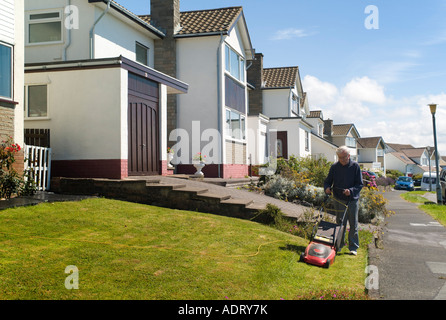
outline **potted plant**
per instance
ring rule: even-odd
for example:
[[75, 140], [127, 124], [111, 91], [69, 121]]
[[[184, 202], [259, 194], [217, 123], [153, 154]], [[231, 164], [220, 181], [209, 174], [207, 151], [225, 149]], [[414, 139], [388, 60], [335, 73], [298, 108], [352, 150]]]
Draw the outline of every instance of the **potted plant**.
[[200, 151], [199, 153], [196, 154], [193, 159], [194, 161], [194, 167], [196, 168], [197, 172], [193, 175], [199, 177], [204, 177], [204, 173], [202, 171], [205, 165], [205, 160], [206, 156], [203, 156]]
[[167, 166], [169, 169], [173, 169], [174, 168], [171, 162], [173, 159], [174, 154], [174, 150], [170, 147], [168, 147], [167, 150]]

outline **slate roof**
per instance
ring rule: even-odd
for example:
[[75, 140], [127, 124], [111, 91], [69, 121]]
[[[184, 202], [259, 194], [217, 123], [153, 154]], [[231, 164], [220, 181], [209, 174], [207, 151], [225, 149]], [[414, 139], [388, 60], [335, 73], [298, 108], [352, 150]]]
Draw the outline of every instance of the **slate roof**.
[[[236, 7], [231, 7], [215, 9], [192, 11], [180, 12], [180, 19], [181, 29], [176, 34], [176, 36], [193, 35], [199, 35], [212, 34], [227, 33], [231, 28], [242, 12], [242, 6], [238, 6]], [[140, 15], [139, 17], [145, 22], [150, 23], [151, 18], [150, 15]]]
[[298, 66], [294, 67], [289, 67], [267, 68], [263, 68], [264, 84], [263, 88], [289, 88], [295, 86], [298, 73]]

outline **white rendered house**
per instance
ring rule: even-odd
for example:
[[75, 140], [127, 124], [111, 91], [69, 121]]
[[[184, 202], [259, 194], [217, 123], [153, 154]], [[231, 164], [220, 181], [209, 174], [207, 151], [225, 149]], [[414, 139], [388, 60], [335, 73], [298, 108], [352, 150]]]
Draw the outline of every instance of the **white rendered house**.
[[125, 178], [131, 175], [150, 175], [167, 174], [167, 137], [165, 133], [167, 114], [167, 94], [187, 93], [187, 84], [154, 69], [154, 42], [165, 37], [163, 32], [150, 25], [115, 2], [106, 0], [102, 1], [66, 0], [37, 1], [25, 0], [25, 128], [50, 129], [52, 154], [52, 176], [79, 177]]

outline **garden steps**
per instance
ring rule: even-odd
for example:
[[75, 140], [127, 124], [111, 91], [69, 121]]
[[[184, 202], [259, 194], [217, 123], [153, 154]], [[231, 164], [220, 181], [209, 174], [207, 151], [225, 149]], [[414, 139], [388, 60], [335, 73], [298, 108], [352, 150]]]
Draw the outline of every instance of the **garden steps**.
[[231, 191], [211, 184], [207, 185], [196, 184], [179, 179], [177, 184], [174, 180], [166, 182], [162, 179], [154, 177], [130, 177], [123, 180], [80, 178], [53, 178], [54, 182], [52, 184], [54, 192], [61, 193], [104, 196], [105, 197], [176, 209], [196, 211], [240, 218], [249, 219], [257, 215], [259, 211], [265, 208], [264, 204], [255, 203], [252, 199], [246, 199], [231, 196]]

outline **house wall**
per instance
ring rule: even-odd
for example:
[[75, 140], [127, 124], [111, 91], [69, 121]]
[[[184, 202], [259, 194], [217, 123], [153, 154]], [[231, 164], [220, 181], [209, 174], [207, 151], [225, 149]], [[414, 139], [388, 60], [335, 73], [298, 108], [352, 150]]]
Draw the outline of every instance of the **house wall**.
[[334, 146], [318, 138], [313, 135], [309, 135], [311, 136], [311, 144], [312, 156], [318, 159], [319, 157], [320, 159], [323, 155], [328, 161], [333, 162], [333, 163], [337, 161], [337, 157], [336, 152], [337, 147]]
[[269, 120], [264, 117], [255, 115], [257, 116], [249, 116], [247, 124], [248, 124], [248, 138], [249, 142], [248, 147], [248, 157], [251, 157], [251, 165], [259, 165], [267, 163], [266, 150], [267, 135], [268, 127]]
[[[199, 140], [202, 132], [207, 129], [218, 129], [218, 103], [217, 80], [217, 50], [219, 43], [219, 37], [193, 37], [195, 38], [177, 39], [177, 77], [183, 81], [190, 84], [188, 94], [177, 96], [178, 112], [177, 122], [178, 124], [177, 128], [185, 129], [190, 135], [192, 139], [192, 127], [193, 121], [199, 121], [200, 134], [196, 136]], [[200, 150], [189, 150], [190, 153], [196, 153], [201, 151], [202, 145]], [[200, 141], [196, 141], [197, 145]]]
[[[3, 0], [0, 9], [0, 42], [5, 45], [12, 47], [12, 98], [0, 98], [0, 139], [5, 139], [9, 136], [13, 137], [15, 143], [23, 147], [24, 143], [23, 116], [23, 101], [24, 69], [24, 25], [23, 18], [24, 4], [23, 0]], [[14, 168], [20, 172], [24, 170], [24, 159], [23, 150], [16, 154]]]
[[[241, 55], [244, 56], [244, 49], [237, 26], [227, 36], [222, 37], [218, 36], [198, 37], [178, 38], [176, 42], [177, 58], [177, 77], [190, 84], [188, 94], [177, 96], [177, 128], [183, 129], [188, 133], [189, 145], [187, 152], [191, 163], [194, 155], [199, 152], [203, 152], [209, 159], [208, 164], [222, 164], [218, 169], [212, 171], [223, 177], [244, 177], [248, 172], [247, 156], [248, 158], [247, 141], [236, 141], [226, 138], [225, 125], [225, 52], [224, 42], [226, 42]], [[203, 136], [203, 131], [211, 129], [214, 133], [212, 142]], [[245, 90], [245, 107], [244, 116], [247, 113], [248, 94]], [[172, 140], [176, 141], [176, 136], [172, 136]], [[190, 168], [186, 168], [184, 172], [189, 172]]]
[[[26, 63], [47, 62], [69, 60], [79, 60], [90, 59], [90, 31], [96, 20], [103, 12], [104, 4], [91, 4], [83, 0], [71, 0], [71, 5], [78, 9], [79, 29], [68, 29], [63, 27], [62, 43], [41, 45], [39, 44], [26, 44]], [[95, 31], [95, 54], [93, 58], [97, 58], [116, 57], [122, 55], [130, 59], [135, 60], [135, 42], [138, 41], [149, 48], [149, 66], [153, 68], [154, 36], [150, 32], [139, 26], [111, 8], [96, 26]], [[27, 12], [38, 10], [43, 13], [48, 9], [59, 9], [64, 14], [62, 22], [69, 21], [74, 15], [71, 11], [67, 14], [64, 13], [65, 7], [68, 6], [69, 0], [25, 0], [25, 23], [27, 19]], [[71, 44], [68, 38], [71, 37]], [[67, 47], [65, 55], [65, 47]]]
[[269, 117], [289, 117], [289, 109], [290, 89], [263, 89], [263, 114]]
[[[78, 174], [75, 176], [90, 175], [99, 177], [103, 176], [119, 178], [127, 174], [126, 162], [128, 157], [127, 124], [127, 71], [118, 67], [114, 68], [27, 73], [25, 84], [48, 84], [48, 118], [38, 119], [26, 119], [24, 128], [51, 129], [51, 140], [53, 167], [53, 171], [56, 177], [59, 169], [62, 171], [70, 169]], [[93, 87], [96, 94], [79, 94], [79, 92], [91, 92]], [[65, 172], [64, 176], [71, 176], [69, 172]], [[93, 171], [98, 171], [95, 175]]]
[[310, 128], [309, 128], [301, 122], [301, 119], [289, 119], [277, 120], [279, 119], [270, 119], [270, 130], [284, 131], [288, 132], [287, 138], [288, 146], [288, 156], [305, 157], [311, 155], [312, 146], [311, 145], [311, 137], [309, 139], [309, 149], [305, 151], [305, 132], [308, 131], [310, 136]]

